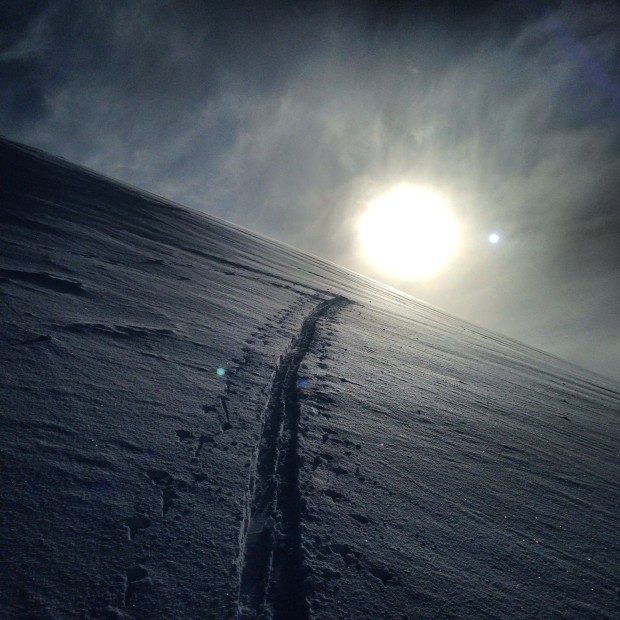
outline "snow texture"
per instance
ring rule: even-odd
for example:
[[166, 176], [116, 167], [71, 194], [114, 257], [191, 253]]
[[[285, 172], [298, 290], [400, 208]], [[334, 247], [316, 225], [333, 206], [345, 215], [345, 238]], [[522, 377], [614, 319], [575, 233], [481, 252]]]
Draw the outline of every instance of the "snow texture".
[[496, 618], [620, 618], [619, 482], [620, 478], [620, 386], [516, 342], [463, 322], [385, 286], [216, 219], [196, 213], [3, 139], [0, 143], [1, 470], [0, 617], [48, 619], [91, 618], [177, 619]]

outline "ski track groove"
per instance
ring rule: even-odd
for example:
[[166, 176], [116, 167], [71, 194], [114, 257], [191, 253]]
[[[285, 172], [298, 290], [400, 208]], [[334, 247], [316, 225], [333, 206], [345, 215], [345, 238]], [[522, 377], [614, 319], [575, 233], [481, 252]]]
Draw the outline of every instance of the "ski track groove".
[[302, 502], [298, 482], [298, 433], [299, 411], [298, 369], [313, 341], [317, 321], [351, 301], [339, 296], [320, 302], [304, 320], [300, 329], [285, 352], [280, 357], [267, 385], [268, 398], [260, 416], [260, 438], [253, 454], [243, 505], [243, 512], [239, 536], [239, 588], [237, 604], [237, 620], [261, 617], [276, 620], [307, 620], [310, 616], [304, 589], [304, 567], [301, 540], [301, 524]]

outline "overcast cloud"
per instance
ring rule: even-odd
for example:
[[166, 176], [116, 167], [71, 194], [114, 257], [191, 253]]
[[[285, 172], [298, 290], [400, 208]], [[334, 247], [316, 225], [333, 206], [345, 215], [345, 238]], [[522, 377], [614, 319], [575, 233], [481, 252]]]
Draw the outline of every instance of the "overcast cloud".
[[[386, 282], [457, 315], [613, 377], [620, 378], [620, 58], [620, 11], [616, 2], [553, 2], [544, 10], [530, 2], [483, 2], [466, 14], [461, 3], [422, 3], [419, 9], [404, 10], [399, 3], [281, 3], [161, 1], [123, 2], [5, 2], [0, 53], [0, 133], [122, 180], [260, 232]], [[397, 281], [375, 271], [361, 258], [355, 235], [355, 221], [372, 195], [402, 180], [431, 186], [448, 196], [463, 231], [459, 257], [436, 278], [423, 282]], [[485, 238], [496, 229], [504, 243], [490, 247]]]

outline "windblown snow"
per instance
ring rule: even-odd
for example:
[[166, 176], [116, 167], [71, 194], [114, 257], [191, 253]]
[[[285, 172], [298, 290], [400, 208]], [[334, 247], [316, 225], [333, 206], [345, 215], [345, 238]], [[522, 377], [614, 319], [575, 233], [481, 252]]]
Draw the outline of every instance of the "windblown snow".
[[385, 286], [216, 219], [195, 213], [4, 139], [0, 143], [1, 470], [0, 611], [1, 618], [71, 619], [76, 618], [215, 619], [620, 618], [620, 386], [523, 345], [459, 320]]

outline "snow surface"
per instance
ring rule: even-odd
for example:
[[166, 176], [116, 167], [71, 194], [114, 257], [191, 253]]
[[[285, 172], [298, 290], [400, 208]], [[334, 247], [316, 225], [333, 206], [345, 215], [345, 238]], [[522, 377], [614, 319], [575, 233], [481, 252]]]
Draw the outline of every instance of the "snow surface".
[[620, 478], [620, 386], [506, 338], [458, 320], [405, 295], [309, 255], [108, 180], [4, 139], [0, 141], [1, 199], [1, 427], [0, 617], [5, 618], [139, 618], [143, 619], [244, 618], [620, 618], [619, 482]]

